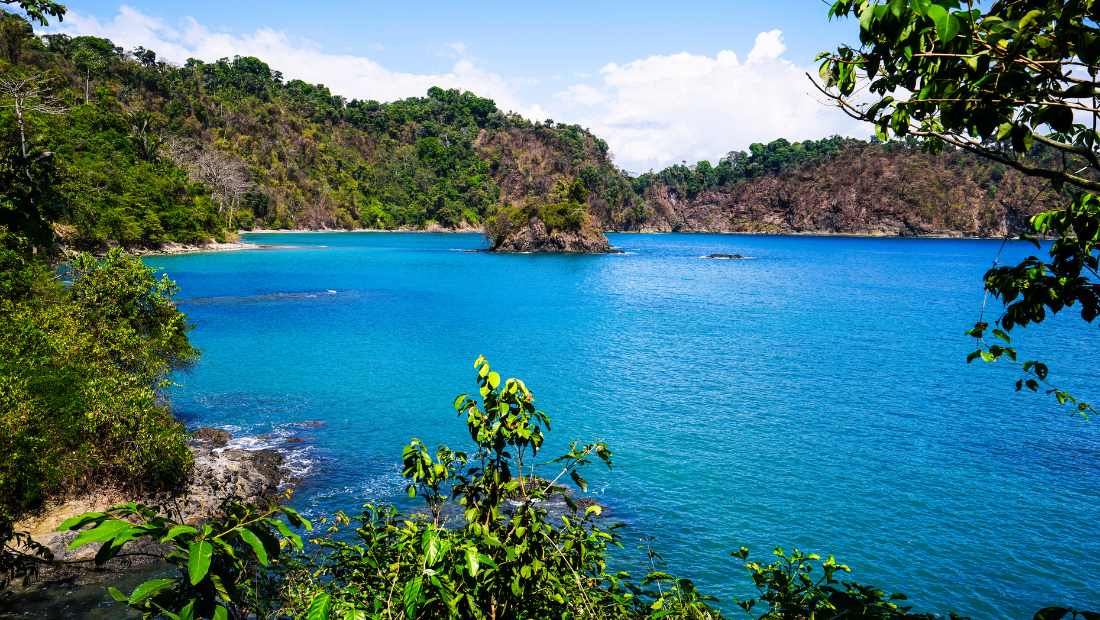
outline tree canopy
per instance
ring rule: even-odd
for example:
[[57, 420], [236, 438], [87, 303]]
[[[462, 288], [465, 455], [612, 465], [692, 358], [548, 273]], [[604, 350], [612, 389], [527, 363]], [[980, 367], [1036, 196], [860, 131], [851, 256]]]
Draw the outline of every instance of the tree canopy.
[[[1053, 238], [1045, 258], [1030, 256], [1016, 265], [994, 267], [985, 276], [985, 288], [1006, 305], [994, 328], [982, 319], [968, 332], [980, 342], [971, 359], [1017, 361], [1009, 333], [1014, 327], [1037, 323], [1068, 308], [1076, 308], [1085, 322], [1092, 323], [1100, 313], [1100, 207], [1092, 192], [1100, 189], [1100, 136], [1098, 132], [1100, 83], [1100, 4], [1089, 0], [1004, 0], [987, 4], [954, 0], [836, 0], [828, 11], [831, 17], [858, 17], [860, 44], [822, 53], [818, 88], [850, 116], [873, 124], [880, 139], [916, 137], [931, 149], [950, 147], [968, 150], [1048, 181], [1066, 193], [1066, 206], [1036, 214], [1030, 220], [1036, 248], [1042, 247], [1038, 237]], [[1083, 414], [1095, 410], [1049, 382], [1046, 364], [1027, 359], [1017, 389], [1040, 390], [1040, 386]], [[1029, 156], [1040, 146], [1057, 154], [1040, 160]], [[984, 340], [988, 332], [999, 340], [993, 345]]]

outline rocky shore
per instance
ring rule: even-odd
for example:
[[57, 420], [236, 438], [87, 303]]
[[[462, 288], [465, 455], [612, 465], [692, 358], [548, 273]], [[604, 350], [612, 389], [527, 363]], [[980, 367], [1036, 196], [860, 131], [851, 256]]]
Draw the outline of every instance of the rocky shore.
[[131, 253], [144, 256], [169, 255], [214, 252], [236, 251], [261, 249], [265, 246], [259, 244], [240, 242], [212, 242], [197, 244], [187, 244], [170, 242], [147, 248], [132, 249]]
[[139, 541], [131, 544], [122, 556], [101, 567], [95, 567], [93, 560], [98, 545], [87, 545], [71, 551], [67, 546], [77, 534], [73, 532], [57, 532], [57, 527], [67, 518], [87, 512], [100, 511], [131, 500], [155, 507], [175, 520], [192, 524], [217, 516], [226, 500], [263, 501], [277, 497], [284, 485], [294, 482], [289, 476], [280, 453], [272, 449], [246, 450], [227, 447], [231, 437], [226, 431], [203, 428], [194, 433], [189, 445], [194, 455], [194, 467], [186, 486], [177, 493], [134, 498], [117, 490], [101, 490], [52, 505], [37, 515], [17, 523], [14, 530], [28, 532], [35, 541], [49, 548], [53, 554], [55, 562], [44, 567], [31, 587], [40, 589], [54, 584], [75, 585], [94, 583], [128, 570], [149, 565], [158, 560], [159, 545], [152, 541]]

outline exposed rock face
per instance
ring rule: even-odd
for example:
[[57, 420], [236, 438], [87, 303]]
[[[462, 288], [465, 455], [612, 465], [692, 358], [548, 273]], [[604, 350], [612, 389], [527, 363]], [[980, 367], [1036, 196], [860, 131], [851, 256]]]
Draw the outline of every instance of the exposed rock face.
[[[102, 511], [112, 506], [132, 500], [152, 506], [179, 521], [194, 524], [218, 515], [225, 501], [231, 499], [254, 502], [274, 498], [285, 480], [282, 455], [274, 450], [245, 450], [225, 448], [230, 437], [227, 432], [215, 429], [200, 429], [194, 433], [190, 446], [194, 454], [194, 468], [186, 487], [177, 494], [134, 498], [116, 490], [104, 490], [71, 499], [49, 508], [41, 514], [17, 523], [14, 530], [27, 532], [38, 542], [52, 550], [55, 559], [76, 564], [50, 566], [39, 575], [39, 581], [77, 580], [82, 582], [90, 577], [87, 573], [99, 545], [93, 544], [70, 550], [66, 547], [76, 536], [77, 532], [56, 532], [57, 528], [64, 519], [86, 512]], [[114, 573], [154, 561], [149, 555], [126, 555], [108, 563], [100, 572]], [[129, 554], [157, 554], [161, 549], [156, 542], [136, 541], [126, 548]]]
[[491, 238], [491, 251], [498, 252], [527, 253], [607, 253], [612, 251], [609, 241], [600, 229], [588, 222], [574, 230], [557, 229], [549, 230], [543, 221], [535, 217], [531, 217], [524, 226], [513, 226], [495, 233]]
[[1044, 179], [1031, 178], [963, 152], [931, 154], [909, 149], [891, 151], [880, 145], [855, 144], [822, 161], [810, 163], [779, 174], [768, 174], [687, 195], [661, 183], [648, 187], [644, 197], [645, 215], [625, 228], [605, 219], [600, 224], [609, 229], [625, 229], [643, 232], [728, 232], [794, 234], [846, 234], [896, 236], [995, 236], [1025, 232], [1030, 215], [1059, 204], [1061, 199]]

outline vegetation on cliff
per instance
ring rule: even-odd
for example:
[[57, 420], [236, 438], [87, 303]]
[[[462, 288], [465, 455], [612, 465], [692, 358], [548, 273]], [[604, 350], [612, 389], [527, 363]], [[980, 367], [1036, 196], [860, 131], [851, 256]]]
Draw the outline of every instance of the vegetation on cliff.
[[[0, 582], [32, 569], [37, 560], [13, 551], [8, 543], [19, 540], [12, 528], [13, 520], [68, 492], [108, 486], [128, 491], [167, 489], [181, 484], [191, 463], [183, 425], [172, 416], [160, 393], [171, 370], [192, 360], [197, 353], [188, 342], [186, 319], [171, 302], [174, 284], [145, 267], [139, 260], [115, 250], [98, 259], [86, 254], [74, 256], [61, 273], [56, 270], [57, 247], [54, 229], [65, 217], [86, 179], [74, 177], [63, 152], [50, 150], [42, 136], [61, 127], [49, 127], [47, 118], [60, 109], [44, 89], [48, 78], [5, 75], [0, 80], [0, 91], [6, 95], [4, 137], [11, 140], [0, 154], [0, 349], [0, 507]], [[133, 182], [153, 182], [153, 173], [133, 162], [118, 161], [119, 169], [111, 169], [106, 162], [117, 155], [110, 144], [95, 141], [111, 132], [110, 123], [87, 135], [88, 156], [104, 167], [103, 200], [109, 200], [116, 173], [124, 177], [133, 166]], [[65, 9], [50, 2], [26, 2], [30, 15], [59, 16]], [[3, 31], [29, 29], [25, 21], [3, 16]]]

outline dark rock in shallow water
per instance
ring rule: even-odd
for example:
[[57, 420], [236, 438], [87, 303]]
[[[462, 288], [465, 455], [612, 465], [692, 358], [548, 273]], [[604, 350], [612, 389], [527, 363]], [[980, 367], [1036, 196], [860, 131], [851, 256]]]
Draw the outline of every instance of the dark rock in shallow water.
[[208, 443], [215, 448], [227, 446], [231, 436], [226, 430], [204, 427], [198, 429], [192, 433], [192, 440], [196, 442]]
[[713, 253], [706, 256], [705, 258], [712, 259], [735, 260], [741, 260], [747, 258], [744, 256], [736, 253], [732, 254], [726, 253]]

